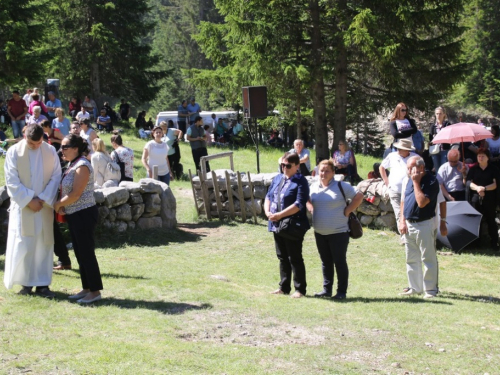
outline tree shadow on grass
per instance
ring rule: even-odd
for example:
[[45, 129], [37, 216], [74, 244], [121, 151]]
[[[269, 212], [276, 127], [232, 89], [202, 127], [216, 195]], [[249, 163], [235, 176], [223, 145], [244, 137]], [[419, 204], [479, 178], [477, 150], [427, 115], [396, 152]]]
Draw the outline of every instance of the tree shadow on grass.
[[160, 228], [141, 231], [139, 230], [133, 230], [122, 233], [114, 233], [111, 235], [103, 230], [96, 231], [96, 246], [100, 248], [109, 248], [113, 249], [122, 248], [126, 246], [150, 247], [165, 246], [171, 243], [178, 243], [197, 242], [209, 235], [211, 229], [217, 228], [223, 226], [227, 226], [231, 227], [237, 225], [234, 223], [215, 220], [193, 224], [179, 224], [177, 228], [171, 229]]

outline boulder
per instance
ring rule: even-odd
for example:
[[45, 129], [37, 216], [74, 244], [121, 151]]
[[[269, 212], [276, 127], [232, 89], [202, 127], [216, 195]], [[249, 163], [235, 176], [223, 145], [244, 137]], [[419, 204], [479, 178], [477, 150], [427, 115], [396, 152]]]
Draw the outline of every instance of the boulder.
[[247, 186], [242, 186], [243, 194], [244, 198], [246, 199], [250, 199], [251, 195], [251, 191], [250, 186], [246, 185]]
[[[258, 214], [259, 216], [262, 212], [262, 201], [259, 199], [254, 199], [253, 201], [253, 205], [255, 208], [257, 216]], [[246, 208], [246, 212], [253, 215], [252, 206], [252, 201], [250, 200], [246, 201], [245, 200]]]
[[374, 218], [374, 216], [365, 215], [361, 215], [360, 219], [359, 219], [361, 223], [363, 226], [367, 226], [371, 224], [373, 222]]
[[254, 198], [261, 199], [265, 199], [268, 189], [266, 186], [262, 185], [263, 186], [255, 186], [254, 189]]
[[162, 223], [162, 227], [171, 229], [176, 227], [177, 223], [176, 218], [176, 199], [171, 190], [169, 186], [165, 184], [162, 184], [162, 188], [163, 190], [160, 196], [161, 200], [161, 211], [160, 209]]
[[384, 202], [384, 200], [381, 200], [378, 206], [380, 210], [380, 211], [385, 212], [394, 212], [392, 205], [390, 201]]
[[144, 203], [139, 203], [141, 204], [136, 204], [131, 206], [132, 219], [133, 221], [137, 221], [142, 215], [144, 213], [145, 205]]
[[99, 222], [102, 223], [103, 223], [105, 219], [109, 216], [110, 210], [108, 207], [104, 206], [98, 206], [98, 210]]
[[118, 206], [127, 202], [129, 198], [129, 193], [127, 189], [120, 187], [112, 187], [106, 188], [101, 190], [104, 196], [104, 204], [109, 208], [113, 207]]
[[117, 214], [116, 213], [116, 209], [112, 209], [114, 208], [110, 209], [109, 210], [108, 220], [111, 222], [114, 222], [116, 219]]
[[102, 228], [109, 230], [112, 230], [113, 228], [113, 224], [109, 220], [105, 219], [102, 224]]
[[103, 191], [100, 189], [95, 189], [94, 192], [94, 197], [96, 204], [103, 204], [105, 200], [104, 197]]
[[133, 220], [132, 219], [132, 215], [131, 206], [128, 204], [123, 204], [123, 205], [116, 207], [116, 220], [127, 221]]
[[130, 181], [122, 181], [121, 183], [120, 181], [119, 187], [122, 187], [128, 190], [130, 194], [135, 193], [137, 193], [141, 191], [141, 185], [138, 183]]
[[160, 185], [158, 185], [162, 182], [150, 178], [140, 179], [139, 183], [141, 187], [141, 192], [144, 193], [150, 193], [148, 194], [154, 193], [159, 194], [163, 191]]
[[123, 233], [128, 230], [128, 226], [127, 222], [123, 221], [117, 221], [111, 224], [113, 224], [113, 230], [114, 230], [119, 233]]
[[394, 214], [385, 214], [387, 215], [382, 215], [377, 217], [375, 220], [375, 225], [379, 228], [389, 228], [393, 229], [396, 228], [396, 220]]
[[130, 197], [128, 202], [131, 204], [134, 204], [143, 203], [143, 201], [142, 194], [137, 192], [133, 192], [135, 193], [130, 193]]
[[137, 222], [136, 227], [142, 230], [144, 230], [156, 228], [161, 228], [162, 226], [162, 221], [161, 217], [155, 217], [147, 218], [141, 217]]
[[144, 204], [145, 204], [144, 212], [149, 214], [153, 213], [152, 217], [153, 216], [159, 213], [161, 208], [161, 200], [158, 193], [148, 193], [143, 195]]
[[134, 230], [136, 226], [136, 222], [132, 221], [129, 221], [127, 222], [128, 230]]
[[366, 215], [375, 216], [379, 215], [380, 214], [380, 210], [379, 207], [375, 206], [368, 202], [364, 201], [363, 201], [359, 207], [358, 206], [357, 212], [360, 212]]
[[370, 203], [375, 206], [379, 206], [380, 202], [381, 202], [381, 198], [379, 196], [375, 196], [369, 195], [371, 196], [365, 195], [364, 197], [365, 199], [369, 199], [371, 200], [366, 202]]

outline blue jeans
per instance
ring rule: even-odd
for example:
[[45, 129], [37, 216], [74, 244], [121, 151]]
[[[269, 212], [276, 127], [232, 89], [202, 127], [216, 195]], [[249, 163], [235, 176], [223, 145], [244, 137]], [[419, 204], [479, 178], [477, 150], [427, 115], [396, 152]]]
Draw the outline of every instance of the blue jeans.
[[438, 153], [439, 154], [432, 155], [433, 164], [435, 169], [435, 173], [437, 173], [441, 165], [442, 165], [448, 161], [447, 158], [447, 154], [449, 150], [443, 150]]
[[170, 179], [170, 172], [168, 173], [167, 174], [162, 176], [158, 176], [158, 180], [167, 184], [168, 185], [169, 185]]
[[18, 138], [22, 137], [22, 129], [24, 128], [25, 124], [25, 120], [13, 120], [12, 119], [11, 124], [13, 130], [13, 134], [14, 138]]

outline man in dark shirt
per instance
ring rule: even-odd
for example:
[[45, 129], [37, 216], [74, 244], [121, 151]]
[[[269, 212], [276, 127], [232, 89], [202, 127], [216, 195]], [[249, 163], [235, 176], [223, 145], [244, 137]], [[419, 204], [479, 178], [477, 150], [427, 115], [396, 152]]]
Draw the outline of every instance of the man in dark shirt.
[[[206, 146], [207, 136], [203, 127], [203, 120], [199, 115], [195, 119], [195, 123], [188, 128], [187, 133], [187, 139], [190, 143], [192, 149], [192, 153], [196, 168], [196, 170], [201, 170], [200, 165], [200, 160], [202, 156], [207, 156], [208, 152]], [[210, 171], [209, 163], [206, 161], [206, 172]]]
[[178, 129], [182, 131], [184, 135], [186, 133], [186, 129], [187, 123], [189, 116], [190, 116], [189, 111], [187, 108], [188, 103], [187, 100], [183, 100], [181, 104], [181, 105], [178, 106]]
[[121, 103], [119, 108], [120, 114], [122, 120], [127, 121], [129, 120], [130, 112], [130, 105], [124, 100], [126, 99], [121, 99]]
[[[438, 292], [438, 265], [435, 245], [437, 228], [434, 220], [439, 191], [439, 184], [435, 176], [425, 170], [425, 162], [421, 157], [415, 156], [408, 159], [407, 164], [409, 176], [406, 185], [403, 181], [400, 218], [398, 225], [400, 233], [404, 235], [405, 241], [406, 258], [409, 289], [400, 295], [412, 295], [425, 293], [424, 298], [434, 298]], [[441, 204], [441, 234], [446, 236], [447, 232], [445, 224], [446, 215]], [[424, 270], [422, 275], [422, 261], [424, 265]]]

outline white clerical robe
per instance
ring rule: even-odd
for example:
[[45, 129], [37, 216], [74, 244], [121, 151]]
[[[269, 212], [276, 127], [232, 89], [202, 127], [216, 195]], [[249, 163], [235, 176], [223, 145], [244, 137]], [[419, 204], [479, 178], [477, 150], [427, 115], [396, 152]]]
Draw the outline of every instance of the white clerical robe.
[[[11, 200], [5, 265], [4, 284], [9, 290], [13, 285], [34, 286], [47, 286], [51, 284], [53, 261], [53, 205], [56, 200], [57, 191], [61, 178], [61, 169], [59, 159], [54, 148], [45, 142], [36, 150], [28, 149], [25, 139], [8, 150], [4, 167], [7, 190]], [[44, 208], [35, 214], [27, 205], [35, 197], [45, 201]], [[28, 187], [21, 181], [28, 181]]]

